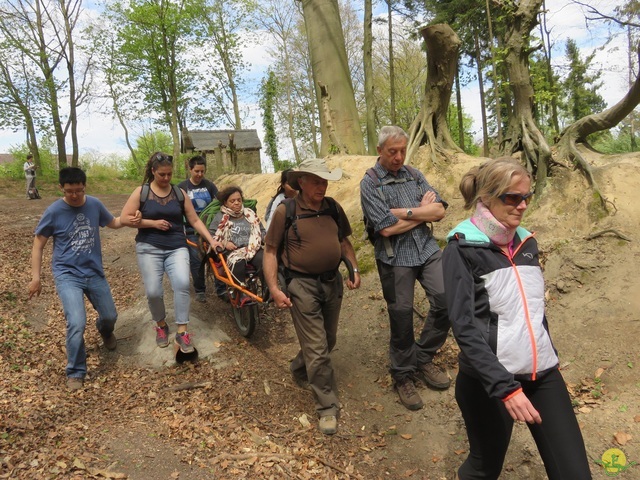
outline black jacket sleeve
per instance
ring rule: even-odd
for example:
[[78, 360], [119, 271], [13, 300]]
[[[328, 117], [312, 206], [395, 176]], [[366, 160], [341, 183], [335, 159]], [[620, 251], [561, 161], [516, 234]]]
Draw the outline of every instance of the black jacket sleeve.
[[[482, 285], [476, 282], [470, 263], [465, 257], [458, 242], [455, 239], [449, 242], [443, 253], [443, 273], [447, 305], [453, 333], [461, 351], [460, 364], [460, 369], [480, 380], [489, 396], [495, 398], [503, 399], [520, 387], [520, 383], [514, 379], [513, 375], [503, 367], [489, 343], [490, 327], [490, 318], [478, 318], [476, 314], [479, 306], [477, 302], [489, 301], [478, 297], [484, 289]], [[487, 307], [481, 310], [488, 311]]]

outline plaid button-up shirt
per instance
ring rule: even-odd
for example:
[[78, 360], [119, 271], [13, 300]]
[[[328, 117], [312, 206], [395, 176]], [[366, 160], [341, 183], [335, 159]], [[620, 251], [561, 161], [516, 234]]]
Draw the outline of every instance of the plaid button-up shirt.
[[[404, 183], [385, 183], [392, 175], [378, 161], [373, 168], [380, 181], [380, 186], [376, 186], [375, 181], [366, 174], [360, 184], [361, 192], [361, 207], [364, 214], [373, 224], [376, 232], [395, 224], [399, 220], [391, 213], [390, 208], [417, 208], [426, 192], [433, 191], [436, 195], [436, 201], [444, 203], [438, 193], [427, 181], [422, 173], [414, 169], [416, 179], [404, 165], [399, 169], [395, 178], [406, 179]], [[394, 266], [411, 267], [423, 265], [429, 257], [440, 249], [427, 223], [423, 223], [407, 232], [389, 237], [394, 254], [392, 258], [388, 257], [383, 242], [383, 237], [379, 236], [375, 244], [375, 258], [387, 264]], [[378, 189], [382, 189], [384, 201], [380, 194]]]

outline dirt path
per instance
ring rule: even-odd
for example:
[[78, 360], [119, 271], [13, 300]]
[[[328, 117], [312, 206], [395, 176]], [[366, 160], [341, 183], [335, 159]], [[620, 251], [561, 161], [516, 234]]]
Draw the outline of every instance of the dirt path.
[[[388, 320], [376, 273], [365, 274], [361, 290], [346, 292], [334, 361], [343, 406], [338, 435], [329, 438], [316, 432], [312, 396], [289, 380], [288, 364], [298, 347], [288, 315], [268, 308], [254, 337], [248, 341], [237, 334], [227, 305], [210, 295], [206, 304], [192, 303], [192, 330], [202, 358], [198, 364], [175, 365], [169, 350], [156, 349], [133, 249], [134, 230], [103, 231], [104, 262], [119, 310], [117, 352], [105, 352], [91, 324], [86, 333], [90, 373], [85, 390], [71, 395], [64, 387], [64, 322], [49, 273], [44, 274], [45, 292], [36, 301], [25, 301], [32, 231], [42, 210], [54, 199], [35, 201], [0, 199], [0, 334], [0, 478], [87, 478], [172, 479], [300, 478], [423, 479], [448, 480], [467, 454], [466, 434], [452, 391], [419, 390], [427, 407], [414, 413], [403, 408], [392, 390], [387, 370]], [[640, 461], [640, 386], [638, 353], [640, 292], [637, 272], [640, 247], [608, 234], [588, 242], [581, 233], [570, 236], [566, 232], [552, 238], [549, 230], [541, 232], [548, 290], [548, 318], [566, 379], [570, 386], [596, 478], [608, 478], [596, 463], [610, 447], [622, 450], [629, 462]], [[543, 479], [547, 477], [526, 427], [516, 426], [502, 479]], [[438, 360], [456, 378], [456, 345], [450, 337]], [[108, 207], [117, 214], [127, 196], [102, 196]], [[563, 205], [549, 212], [541, 205], [548, 226], [553, 225], [553, 214], [563, 226]], [[640, 478], [640, 466], [619, 473], [619, 478]], [[428, 305], [418, 290], [417, 312], [426, 313]]]

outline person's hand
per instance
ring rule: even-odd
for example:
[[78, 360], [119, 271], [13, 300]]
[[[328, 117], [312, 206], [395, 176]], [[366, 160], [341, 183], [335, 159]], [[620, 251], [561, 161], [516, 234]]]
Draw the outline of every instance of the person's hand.
[[223, 251], [224, 247], [222, 243], [212, 237], [210, 241], [209, 240], [208, 252], [212, 250], [217, 253]]
[[542, 421], [540, 414], [533, 406], [525, 394], [522, 391], [504, 402], [506, 408], [513, 420], [518, 421], [526, 422], [531, 424], [536, 423], [540, 424]]
[[227, 251], [233, 251], [237, 249], [237, 247], [233, 242], [229, 241], [228, 241], [225, 246]]
[[424, 195], [420, 203], [420, 206], [422, 206], [430, 204], [435, 202], [437, 197], [436, 196], [435, 192], [431, 191], [427, 191]]
[[132, 216], [130, 216], [130, 223], [133, 225], [139, 225], [142, 219], [142, 215], [140, 211], [141, 210], [136, 210], [135, 214]]
[[168, 231], [171, 227], [171, 222], [170, 222], [166, 220], [156, 220], [156, 228], [163, 231]]
[[361, 278], [359, 273], [358, 272], [354, 272], [354, 279], [353, 283], [350, 279], [347, 279], [346, 283], [347, 287], [351, 290], [359, 288], [361, 283]]
[[41, 283], [40, 279], [34, 279], [29, 283], [28, 287], [29, 299], [30, 299], [34, 296], [39, 296], [41, 292]]
[[277, 308], [289, 308], [293, 306], [289, 298], [285, 294], [282, 290], [278, 290], [271, 292], [271, 295]]

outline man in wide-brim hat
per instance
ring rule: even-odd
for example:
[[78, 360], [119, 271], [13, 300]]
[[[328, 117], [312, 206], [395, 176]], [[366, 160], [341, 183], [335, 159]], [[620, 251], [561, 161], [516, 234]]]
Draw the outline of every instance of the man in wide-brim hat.
[[338, 168], [333, 170], [329, 170], [324, 159], [313, 158], [303, 161], [298, 168], [290, 172], [287, 177], [287, 181], [291, 187], [297, 190], [301, 190], [299, 183], [300, 178], [306, 175], [314, 175], [328, 181], [336, 181], [342, 179], [342, 170]]
[[[329, 355], [336, 343], [337, 328], [343, 293], [343, 279], [337, 268], [343, 256], [349, 260], [354, 267], [355, 275], [353, 281], [347, 280], [348, 289], [359, 288], [360, 280], [354, 249], [348, 238], [352, 231], [343, 209], [335, 200], [325, 196], [329, 181], [339, 180], [343, 175], [340, 169], [330, 170], [323, 159], [309, 159], [302, 162], [299, 168], [289, 173], [287, 182], [301, 193], [297, 197], [282, 201], [274, 213], [265, 240], [264, 273], [273, 301], [278, 308], [290, 308], [293, 321], [301, 348], [289, 367], [294, 380], [300, 386], [308, 387], [314, 394], [319, 423], [319, 430], [325, 434], [336, 434], [339, 409], [336, 382]], [[278, 263], [283, 265], [287, 293], [283, 292], [277, 280]], [[295, 214], [288, 218], [287, 208], [295, 207]]]

